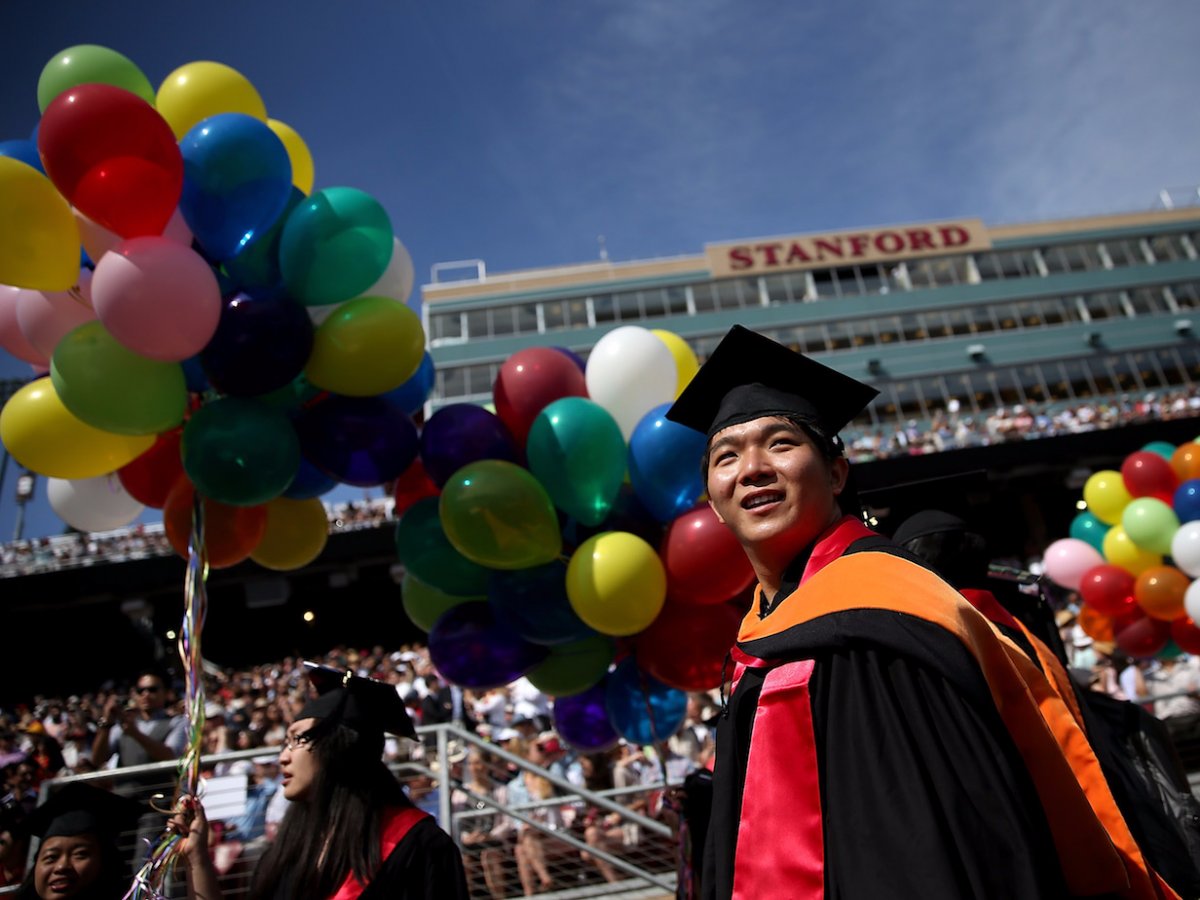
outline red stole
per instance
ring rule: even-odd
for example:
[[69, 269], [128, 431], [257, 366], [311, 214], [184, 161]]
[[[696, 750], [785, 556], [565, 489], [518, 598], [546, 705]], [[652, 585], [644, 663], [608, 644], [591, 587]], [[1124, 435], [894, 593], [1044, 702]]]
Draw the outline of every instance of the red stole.
[[[393, 807], [384, 811], [381, 833], [381, 846], [380, 857], [381, 861], [386, 860], [394, 849], [413, 827], [423, 819], [429, 817], [427, 813], [414, 807]], [[368, 886], [357, 880], [351, 872], [330, 900], [356, 900]]]

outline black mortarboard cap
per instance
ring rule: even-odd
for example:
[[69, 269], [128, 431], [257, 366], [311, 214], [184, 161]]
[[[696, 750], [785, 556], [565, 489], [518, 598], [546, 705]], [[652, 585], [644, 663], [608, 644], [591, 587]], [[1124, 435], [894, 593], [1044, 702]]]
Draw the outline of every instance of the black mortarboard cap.
[[889, 532], [896, 543], [902, 544], [922, 536], [943, 532], [977, 530], [981, 524], [981, 509], [990, 500], [992, 492], [986, 470], [976, 469], [872, 488], [860, 487], [859, 494], [863, 505], [882, 520], [884, 531]]
[[904, 520], [896, 529], [893, 535], [894, 542], [903, 545], [918, 538], [940, 533], [957, 532], [965, 532], [967, 528], [965, 521], [959, 517], [939, 509], [926, 509], [913, 514]]
[[120, 833], [135, 830], [140, 815], [150, 811], [144, 804], [130, 798], [80, 782], [72, 782], [54, 792], [47, 801], [32, 812], [25, 823], [30, 833], [44, 840], [55, 836], [72, 836], [88, 833], [96, 835], [102, 841], [115, 842]]
[[309, 701], [298, 715], [297, 719], [310, 718], [329, 720], [329, 724], [340, 723], [364, 736], [377, 736], [381, 738], [384, 733], [411, 738], [416, 738], [415, 728], [402, 700], [393, 685], [305, 661], [304, 666], [309, 680], [318, 693], [318, 697]]
[[828, 438], [832, 438], [869, 404], [879, 391], [742, 326], [736, 324], [721, 341], [665, 415], [668, 419], [710, 436], [725, 428], [767, 416], [787, 416], [810, 424]]

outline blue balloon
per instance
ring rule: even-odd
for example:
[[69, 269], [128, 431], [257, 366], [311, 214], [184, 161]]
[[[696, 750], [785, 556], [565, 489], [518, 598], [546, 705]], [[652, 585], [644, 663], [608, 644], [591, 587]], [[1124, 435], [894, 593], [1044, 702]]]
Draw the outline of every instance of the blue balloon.
[[255, 297], [272, 298], [283, 295], [285, 291], [279, 256], [280, 237], [289, 214], [306, 196], [294, 186], [283, 211], [272, 226], [250, 241], [232, 258], [225, 260], [223, 267], [229, 279], [238, 289]]
[[582, 639], [593, 634], [592, 629], [577, 616], [569, 602], [566, 591], [566, 563], [557, 560], [545, 565], [519, 570], [492, 570], [489, 577], [488, 599], [497, 617], [523, 638], [536, 644], [552, 646]]
[[525, 675], [545, 659], [549, 652], [548, 648], [527, 642], [496, 619], [490, 605], [483, 603], [463, 603], [448, 610], [438, 618], [428, 636], [428, 645], [431, 659], [440, 674], [452, 683], [473, 689], [488, 689], [505, 685]]
[[45, 171], [36, 145], [33, 141], [14, 139], [0, 142], [0, 156], [12, 158], [24, 163], [36, 169], [44, 175]]
[[179, 142], [184, 165], [184, 178], [179, 207], [195, 239], [213, 259], [224, 261], [231, 259], [253, 240], [268, 231], [281, 217], [293, 192], [291, 164], [284, 144], [263, 121], [242, 113], [222, 113], [203, 120], [192, 128]]
[[209, 381], [218, 391], [229, 395], [252, 396], [272, 392], [290, 384], [303, 370], [313, 347], [313, 325], [305, 308], [284, 296], [256, 298], [246, 293], [236, 293], [224, 299], [217, 330], [200, 354], [200, 359]]
[[1192, 521], [1200, 520], [1200, 479], [1190, 479], [1182, 483], [1176, 490], [1173, 496], [1173, 509], [1181, 524]]
[[336, 480], [318, 469], [311, 463], [302, 457], [298, 471], [289, 486], [284, 492], [283, 496], [293, 499], [309, 499], [321, 496], [330, 490], [338, 484]]
[[433, 414], [422, 428], [420, 454], [427, 474], [436, 485], [443, 486], [454, 473], [469, 463], [485, 459], [492, 459], [516, 462], [517, 454], [511, 434], [498, 416], [479, 406], [466, 403], [457, 403], [443, 407]]
[[384, 395], [392, 402], [414, 415], [425, 403], [434, 385], [436, 374], [432, 355], [426, 350], [417, 370], [408, 380], [398, 387]]
[[665, 414], [670, 407], [669, 403], [658, 406], [644, 416], [634, 430], [629, 443], [629, 473], [632, 486], [646, 509], [661, 523], [667, 523], [694, 506], [705, 490], [699, 467], [706, 444], [706, 435], [665, 419]]
[[364, 487], [377, 486], [400, 476], [416, 458], [419, 444], [416, 429], [410, 416], [403, 410], [381, 397], [350, 397], [331, 395], [301, 411], [295, 422], [303, 456], [319, 469], [342, 483]]
[[554, 703], [552, 714], [554, 729], [561, 738], [574, 748], [587, 753], [602, 752], [616, 746], [620, 738], [609, 717], [606, 706], [608, 675], [594, 686], [578, 694], [557, 698]]
[[616, 731], [629, 742], [638, 745], [651, 745], [666, 741], [682, 724], [686, 715], [687, 693], [668, 686], [637, 668], [634, 658], [630, 657], [623, 661], [609, 674], [606, 689], [606, 709]]
[[1086, 542], [1103, 554], [1104, 550], [1103, 544], [1104, 538], [1108, 531], [1110, 526], [1103, 522], [1090, 512], [1085, 511], [1076, 516], [1070, 525], [1069, 532], [1070, 537]]
[[1168, 442], [1162, 441], [1149, 442], [1141, 448], [1144, 451], [1154, 452], [1162, 456], [1170, 462], [1174, 453], [1177, 448]]
[[185, 376], [187, 390], [192, 393], [202, 394], [210, 390], [211, 386], [201, 364], [199, 353], [182, 361], [181, 365]]

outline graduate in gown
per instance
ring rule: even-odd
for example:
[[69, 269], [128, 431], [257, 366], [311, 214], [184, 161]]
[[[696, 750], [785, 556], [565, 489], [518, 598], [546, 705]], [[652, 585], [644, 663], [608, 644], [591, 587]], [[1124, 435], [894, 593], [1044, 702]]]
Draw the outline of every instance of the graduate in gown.
[[670, 410], [667, 417], [709, 436], [703, 467], [712, 508], [740, 542], [756, 572], [759, 588], [734, 645], [733, 689], [718, 727], [711, 816], [703, 862], [702, 895], [711, 898], [1051, 898], [1078, 896], [1166, 896], [1115, 847], [1074, 777], [1027, 685], [1030, 679], [990, 623], [940, 578], [860, 521], [838, 432], [870, 402], [876, 391], [739, 326], [727, 335]]
[[[289, 728], [280, 757], [283, 793], [292, 803], [273, 842], [256, 868], [249, 896], [254, 900], [418, 900], [468, 898], [460, 851], [432, 817], [413, 806], [381, 759], [385, 733], [415, 738], [414, 726], [393, 686], [339, 672], [333, 687], [319, 676], [331, 670], [309, 666], [309, 677], [318, 690], [327, 689], [303, 708]], [[189, 888], [195, 900], [217, 900], [221, 897], [217, 876], [208, 855], [203, 810], [194, 806], [195, 817], [181, 816], [174, 821], [188, 835], [180, 848], [188, 863]]]

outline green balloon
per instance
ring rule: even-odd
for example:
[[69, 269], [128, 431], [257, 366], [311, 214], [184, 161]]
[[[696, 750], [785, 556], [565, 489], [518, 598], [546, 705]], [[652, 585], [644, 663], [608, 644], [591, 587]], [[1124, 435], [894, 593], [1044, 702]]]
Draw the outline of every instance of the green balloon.
[[556, 506], [586, 526], [597, 526], [608, 517], [620, 491], [626, 472], [627, 448], [620, 427], [607, 410], [588, 398], [572, 396], [553, 401], [535, 418], [528, 435], [526, 449], [529, 468], [545, 488]]
[[192, 415], [185, 426], [182, 437], [182, 454], [184, 471], [197, 490], [206, 497], [234, 506], [255, 506], [280, 496], [294, 479], [300, 464], [299, 441], [286, 414], [254, 398], [224, 397], [206, 405]]
[[552, 648], [549, 657], [526, 676], [533, 685], [544, 693], [554, 697], [562, 697], [581, 693], [596, 684], [607, 671], [615, 656], [615, 642], [606, 635], [596, 634], [580, 640]]
[[506, 570], [527, 568], [547, 563], [559, 557], [562, 545], [558, 519], [552, 502], [542, 486], [529, 471], [508, 461], [488, 459], [468, 464], [455, 472], [443, 487], [439, 508], [442, 525], [448, 540], [462, 555], [481, 565]]
[[1121, 523], [1130, 540], [1140, 548], [1162, 554], [1169, 554], [1171, 550], [1172, 540], [1180, 525], [1178, 518], [1170, 506], [1157, 498], [1147, 497], [1139, 497], [1131, 501], [1122, 512]]
[[179, 425], [187, 412], [188, 394], [184, 372], [179, 364], [148, 359], [124, 347], [96, 320], [77, 326], [59, 341], [51, 360], [51, 378], [56, 392], [66, 408], [78, 419], [101, 430], [124, 435], [145, 435], [161, 433]]
[[487, 569], [467, 559], [452, 546], [444, 533], [439, 515], [439, 502], [437, 497], [426, 497], [413, 504], [402, 516], [396, 530], [396, 545], [399, 558], [411, 574], [426, 585], [454, 596], [469, 596], [486, 595], [489, 573]]
[[302, 372], [288, 384], [268, 393], [257, 395], [257, 399], [273, 407], [288, 411], [298, 410], [322, 392], [310, 384]]
[[486, 602], [486, 596], [460, 596], [449, 594], [419, 580], [410, 573], [406, 573], [402, 586], [402, 602], [404, 610], [412, 622], [424, 631], [429, 632], [439, 617], [448, 610], [463, 603], [470, 602]]
[[289, 294], [304, 305], [323, 305], [341, 302], [358, 296], [377, 281], [386, 270], [394, 247], [393, 229], [386, 210], [370, 195], [353, 188], [333, 187], [314, 193], [297, 205], [288, 216], [281, 233], [279, 255], [282, 274]]
[[46, 63], [39, 78], [37, 90], [39, 108], [42, 113], [59, 94], [84, 83], [101, 83], [118, 87], [137, 95], [151, 105], [155, 104], [155, 91], [145, 74], [128, 58], [116, 51], [100, 45], [85, 44], [71, 47], [59, 52]]

